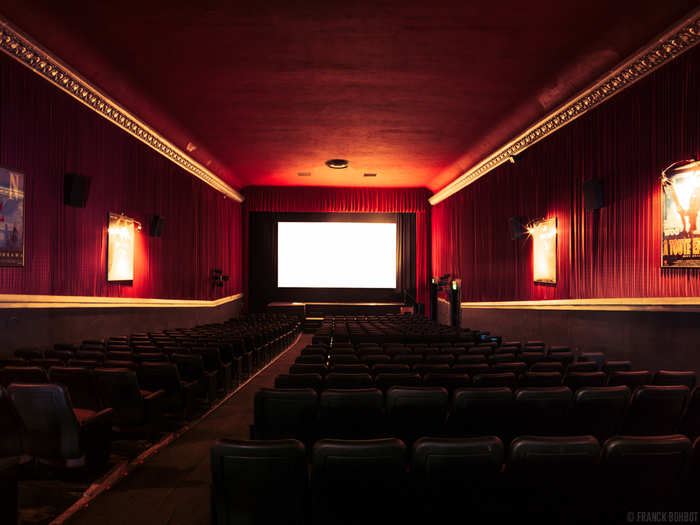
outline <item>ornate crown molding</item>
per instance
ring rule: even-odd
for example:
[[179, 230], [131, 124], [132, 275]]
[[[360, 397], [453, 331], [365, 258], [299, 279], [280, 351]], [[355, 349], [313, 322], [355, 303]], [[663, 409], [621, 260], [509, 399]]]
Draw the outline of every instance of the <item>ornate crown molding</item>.
[[474, 182], [513, 157], [578, 118], [659, 68], [700, 42], [700, 10], [696, 9], [694, 12], [643, 49], [597, 81], [592, 86], [568, 101], [481, 161], [433, 195], [429, 200], [433, 206]]
[[244, 198], [241, 194], [118, 104], [102, 93], [57, 59], [11, 26], [8, 22], [0, 18], [0, 49], [51, 83], [123, 130], [127, 132], [177, 165], [223, 194], [239, 202], [243, 202]]

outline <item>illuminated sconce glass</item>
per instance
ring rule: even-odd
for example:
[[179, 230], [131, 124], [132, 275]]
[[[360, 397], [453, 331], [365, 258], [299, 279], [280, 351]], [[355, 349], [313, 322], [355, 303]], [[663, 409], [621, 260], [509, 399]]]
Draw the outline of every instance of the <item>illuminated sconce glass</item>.
[[530, 226], [528, 230], [533, 240], [533, 278], [535, 283], [556, 284], [557, 280], [557, 218], [552, 218], [539, 221]]
[[136, 221], [123, 215], [110, 213], [109, 217], [108, 240], [108, 262], [107, 281], [133, 281], [134, 254], [134, 245], [135, 225]]

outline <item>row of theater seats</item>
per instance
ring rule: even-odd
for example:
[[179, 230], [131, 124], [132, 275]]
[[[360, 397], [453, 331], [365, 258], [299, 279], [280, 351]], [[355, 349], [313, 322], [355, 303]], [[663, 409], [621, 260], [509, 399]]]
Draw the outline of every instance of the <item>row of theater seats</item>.
[[[81, 346], [59, 345], [53, 349], [20, 349], [11, 363], [0, 370], [0, 467], [7, 466], [7, 471], [0, 469], [0, 482], [9, 484], [0, 499], [2, 517], [16, 515], [18, 463], [25, 463], [29, 460], [64, 467], [84, 467], [89, 476], [99, 473], [108, 460], [113, 439], [139, 439], [156, 440], [166, 428], [164, 415], [170, 417], [171, 425], [180, 425], [193, 415], [198, 401], [210, 403], [248, 376], [230, 376], [231, 363], [221, 356], [240, 342], [239, 352], [231, 351], [233, 359], [248, 355], [250, 364], [247, 374], [253, 373], [294, 341], [300, 325], [298, 319], [275, 316], [265, 316], [187, 329], [113, 338], [103, 341], [86, 341]], [[216, 355], [216, 367], [208, 369], [204, 354]], [[167, 353], [165, 339], [171, 345], [176, 339], [179, 345], [177, 352]], [[77, 359], [79, 352], [92, 352], [90, 361]], [[112, 361], [106, 358], [113, 352], [119, 352], [121, 359]], [[164, 356], [157, 359], [141, 359], [146, 355]], [[124, 347], [114, 351], [116, 344]], [[127, 354], [133, 355], [133, 360], [127, 359]]]
[[276, 389], [262, 388], [255, 396], [255, 420], [251, 437], [258, 439], [296, 438], [308, 445], [320, 438], [365, 439], [380, 437], [397, 437], [409, 443], [421, 436], [452, 436], [497, 435], [506, 440], [521, 434], [549, 435], [590, 434], [602, 440], [616, 434], [645, 435], [684, 433], [694, 437], [700, 434], [700, 389], [696, 388], [690, 396], [687, 386], [642, 386], [631, 392], [627, 386], [581, 388], [574, 393], [567, 387], [522, 388], [514, 391], [507, 387], [485, 388], [457, 388], [451, 401], [446, 389], [439, 387], [391, 387], [384, 393], [377, 388], [331, 389], [318, 393], [310, 388]]
[[[640, 437], [618, 436], [601, 443], [591, 435], [560, 437], [522, 436], [515, 438], [506, 450], [500, 438], [493, 436], [454, 439], [440, 438], [420, 438], [408, 450], [402, 441], [392, 438], [362, 441], [322, 439], [308, 453], [298, 440], [246, 441], [220, 440], [211, 448], [212, 496], [212, 524], [256, 523], [334, 525], [347, 524], [501, 523], [629, 523], [636, 520], [640, 511], [665, 511], [665, 521], [697, 521], [696, 494], [700, 460], [699, 439], [693, 445], [687, 437], [678, 435]], [[310, 478], [307, 458], [311, 459]]]

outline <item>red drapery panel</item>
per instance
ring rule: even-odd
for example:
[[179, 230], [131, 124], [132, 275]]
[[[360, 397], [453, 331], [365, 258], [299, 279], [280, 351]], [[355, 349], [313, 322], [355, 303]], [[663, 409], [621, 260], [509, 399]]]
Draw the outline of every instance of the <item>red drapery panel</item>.
[[[343, 188], [321, 187], [249, 187], [244, 189], [246, 214], [246, 222], [245, 229], [247, 254], [247, 212], [332, 212], [355, 213], [416, 213], [416, 270], [417, 300], [427, 305], [430, 252], [430, 206], [428, 200], [430, 193], [426, 188]], [[247, 255], [243, 262], [247, 268]]]
[[[462, 298], [466, 301], [496, 301], [611, 297], [700, 296], [700, 271], [695, 269], [661, 269], [661, 236], [660, 173], [670, 163], [700, 154], [700, 47], [696, 47], [667, 66], [518, 156], [515, 164], [506, 164], [432, 208], [432, 263], [435, 274], [451, 273], [463, 279]], [[534, 285], [532, 277], [532, 241], [510, 239], [508, 219], [513, 216], [558, 218], [558, 283], [554, 285]], [[585, 211], [583, 203], [582, 182], [594, 177], [604, 180], [606, 207], [596, 211]]]
[[[26, 177], [25, 222], [25, 266], [21, 268], [0, 268], [0, 293], [199, 299], [211, 299], [234, 294], [241, 290], [241, 238], [242, 206], [220, 194], [5, 55], [0, 53], [0, 164], [24, 172]], [[142, 222], [145, 230], [136, 234], [134, 280], [132, 284], [107, 284], [106, 277], [107, 216], [109, 212], [123, 213]], [[74, 208], [63, 205], [63, 176], [69, 172], [81, 174], [92, 179], [86, 208]], [[148, 237], [148, 219], [155, 214], [166, 217], [162, 238]], [[212, 287], [210, 271], [218, 267], [231, 278], [223, 289]]]

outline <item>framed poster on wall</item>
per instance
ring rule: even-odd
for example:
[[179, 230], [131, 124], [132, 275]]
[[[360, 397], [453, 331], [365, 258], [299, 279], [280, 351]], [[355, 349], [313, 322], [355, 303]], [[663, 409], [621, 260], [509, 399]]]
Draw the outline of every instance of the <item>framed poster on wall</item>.
[[0, 266], [24, 266], [24, 198], [25, 178], [24, 174], [18, 171], [0, 167]]
[[683, 267], [700, 267], [700, 161], [685, 161], [678, 163], [674, 163], [662, 173], [662, 213], [663, 217], [662, 232], [662, 268]]

